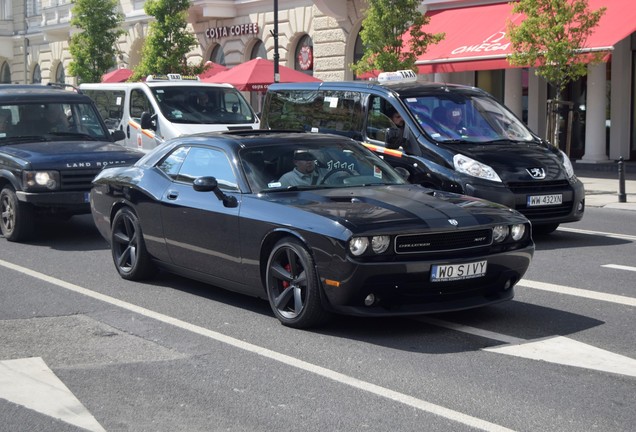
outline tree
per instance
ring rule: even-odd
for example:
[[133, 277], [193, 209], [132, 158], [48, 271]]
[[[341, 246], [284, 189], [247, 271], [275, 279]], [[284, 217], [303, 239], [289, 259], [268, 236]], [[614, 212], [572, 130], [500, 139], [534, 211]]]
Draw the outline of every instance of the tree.
[[73, 34], [70, 39], [69, 50], [73, 59], [69, 65], [69, 74], [78, 78], [79, 82], [99, 82], [106, 71], [116, 65], [116, 55], [120, 53], [116, 45], [118, 38], [125, 32], [120, 28], [124, 18], [122, 13], [116, 11], [118, 0], [75, 0], [72, 11], [71, 25], [76, 27], [82, 31]]
[[[557, 106], [561, 99], [561, 94], [569, 82], [574, 81], [587, 74], [587, 64], [601, 61], [602, 53], [594, 53], [584, 52], [586, 42], [606, 10], [605, 6], [595, 11], [589, 11], [587, 0], [520, 0], [513, 5], [513, 13], [524, 13], [526, 18], [517, 25], [509, 21], [507, 27], [513, 52], [509, 57], [509, 63], [518, 66], [534, 66], [536, 75], [543, 77], [555, 90]], [[554, 117], [554, 144], [558, 146], [559, 128], [559, 110], [550, 110]]]
[[[415, 63], [418, 57], [425, 53], [429, 44], [436, 44], [445, 37], [445, 33], [429, 34], [423, 31], [422, 27], [429, 23], [430, 18], [418, 10], [421, 0], [368, 0], [369, 6], [362, 24], [360, 35], [364, 48], [363, 57], [357, 62], [351, 65], [351, 70], [358, 75], [374, 70], [381, 71], [393, 71], [407, 69], [415, 70]], [[408, 31], [411, 37], [410, 43], [405, 46], [402, 36]]]
[[134, 69], [133, 80], [137, 80], [151, 74], [157, 74], [178, 73], [188, 75], [201, 73], [204, 65], [188, 65], [186, 56], [197, 43], [196, 37], [187, 30], [187, 15], [190, 4], [190, 0], [146, 0], [144, 7], [146, 14], [155, 18], [149, 25], [148, 36], [143, 47], [141, 63]]

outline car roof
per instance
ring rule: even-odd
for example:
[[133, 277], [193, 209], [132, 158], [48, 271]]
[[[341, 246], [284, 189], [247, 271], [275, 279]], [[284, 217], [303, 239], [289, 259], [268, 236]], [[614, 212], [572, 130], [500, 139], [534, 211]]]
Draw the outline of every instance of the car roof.
[[357, 81], [336, 81], [293, 83], [276, 83], [269, 86], [269, 90], [316, 90], [323, 89], [353, 91], [357, 90], [364, 91], [373, 91], [377, 93], [394, 93], [403, 97], [411, 97], [420, 96], [428, 94], [437, 94], [443, 92], [467, 92], [482, 95], [486, 94], [484, 91], [476, 87], [457, 84], [422, 81], [421, 80], [408, 82], [389, 82], [380, 83], [376, 81], [367, 81], [359, 80]]
[[89, 97], [78, 92], [66, 90], [56, 86], [43, 85], [37, 84], [18, 85], [10, 84], [4, 84], [0, 86], [0, 104], [29, 103], [39, 103], [65, 102], [84, 103], [92, 101]]

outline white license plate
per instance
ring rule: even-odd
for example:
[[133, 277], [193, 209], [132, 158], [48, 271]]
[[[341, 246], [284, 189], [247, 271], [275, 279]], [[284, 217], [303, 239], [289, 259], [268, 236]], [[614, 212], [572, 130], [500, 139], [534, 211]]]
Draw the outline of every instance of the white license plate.
[[563, 197], [562, 194], [552, 194], [548, 195], [527, 196], [527, 207], [541, 206], [558, 205], [562, 204]]
[[487, 260], [475, 262], [459, 264], [445, 265], [433, 265], [431, 271], [431, 282], [444, 282], [468, 279], [481, 277], [486, 274], [487, 264]]

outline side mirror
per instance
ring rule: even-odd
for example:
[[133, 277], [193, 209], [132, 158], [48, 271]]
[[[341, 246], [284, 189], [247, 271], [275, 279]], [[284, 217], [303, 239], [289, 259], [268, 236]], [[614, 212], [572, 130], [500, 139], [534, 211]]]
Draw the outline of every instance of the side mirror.
[[385, 136], [385, 147], [391, 149], [398, 149], [402, 144], [403, 139], [402, 132], [400, 129], [393, 127], [386, 129]]
[[194, 180], [193, 189], [198, 192], [213, 192], [218, 199], [223, 202], [225, 207], [233, 208], [238, 206], [238, 202], [236, 197], [223, 193], [218, 186], [218, 183], [215, 177], [209, 176], [203, 176], [205, 177], [200, 177]]
[[141, 115], [141, 119], [140, 120], [142, 129], [149, 129], [156, 130], [156, 125], [153, 121], [153, 116], [149, 113], [144, 111]]
[[111, 134], [111, 137], [113, 141], [117, 141], [124, 140], [125, 138], [125, 134], [123, 130], [119, 129], [116, 129], [118, 130], [114, 130]]
[[410, 173], [406, 168], [402, 167], [395, 167], [394, 169], [404, 180], [408, 180], [410, 176]]

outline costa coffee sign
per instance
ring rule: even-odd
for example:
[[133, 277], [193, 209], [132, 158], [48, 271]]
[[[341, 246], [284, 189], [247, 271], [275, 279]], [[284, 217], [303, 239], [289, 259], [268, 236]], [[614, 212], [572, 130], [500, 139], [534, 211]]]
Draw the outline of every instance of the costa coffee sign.
[[207, 38], [213, 39], [217, 39], [227, 37], [244, 35], [249, 34], [256, 34], [260, 31], [257, 23], [246, 23], [248, 24], [243, 24], [213, 28], [206, 29], [205, 34]]

